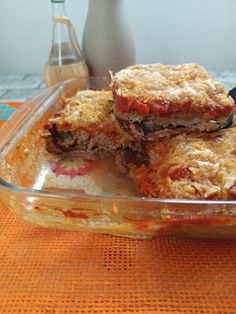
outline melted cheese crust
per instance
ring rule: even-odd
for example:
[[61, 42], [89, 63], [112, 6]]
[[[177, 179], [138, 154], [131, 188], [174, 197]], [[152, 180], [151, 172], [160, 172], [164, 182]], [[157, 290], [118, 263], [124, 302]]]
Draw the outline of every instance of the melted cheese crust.
[[214, 81], [207, 71], [202, 66], [195, 64], [185, 64], [176, 66], [159, 64], [150, 64], [148, 65], [137, 65], [129, 67], [115, 74], [112, 81], [112, 87], [114, 95], [121, 96], [128, 99], [132, 107], [132, 101], [135, 99], [140, 102], [148, 104], [152, 107], [156, 104], [160, 104], [166, 107], [171, 107], [172, 103], [176, 108], [169, 108], [172, 112], [187, 106], [190, 110], [199, 111], [213, 110], [222, 107], [233, 107], [234, 103], [232, 98], [227, 96], [227, 95], [224, 91], [223, 85], [218, 82]]
[[64, 99], [64, 105], [63, 109], [55, 114], [55, 116], [48, 120], [48, 125], [52, 124], [56, 125], [58, 131], [74, 131], [80, 128], [98, 129], [101, 128], [108, 127], [111, 129], [117, 129], [120, 133], [120, 127], [114, 116], [111, 102], [112, 100], [112, 93], [109, 91], [95, 91], [88, 90], [84, 91], [79, 91], [75, 97]]
[[146, 196], [150, 197], [176, 199], [204, 199], [227, 200], [236, 199], [236, 128], [232, 128], [212, 134], [189, 136], [183, 134], [171, 139], [163, 141], [157, 144], [148, 144], [147, 148], [150, 158], [150, 166], [144, 166], [138, 167], [131, 165], [130, 173], [142, 193]]

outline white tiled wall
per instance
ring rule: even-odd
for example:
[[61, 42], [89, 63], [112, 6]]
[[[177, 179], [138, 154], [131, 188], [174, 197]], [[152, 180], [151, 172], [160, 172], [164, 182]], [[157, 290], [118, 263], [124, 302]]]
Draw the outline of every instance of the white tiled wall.
[[[159, 62], [170, 63], [197, 62], [217, 71], [229, 70], [236, 71], [236, 20], [235, 16], [236, 8], [236, 0], [124, 0], [135, 38], [138, 63]], [[51, 33], [51, 16], [49, 0], [0, 0], [0, 74], [24, 74], [28, 73], [41, 74], [50, 49]], [[72, 19], [81, 41], [82, 33], [87, 11], [88, 0], [66, 0], [68, 14]]]
[[34, 75], [0, 75], [0, 102], [17, 101], [24, 101], [29, 98], [30, 98], [44, 90], [45, 87], [42, 76]]

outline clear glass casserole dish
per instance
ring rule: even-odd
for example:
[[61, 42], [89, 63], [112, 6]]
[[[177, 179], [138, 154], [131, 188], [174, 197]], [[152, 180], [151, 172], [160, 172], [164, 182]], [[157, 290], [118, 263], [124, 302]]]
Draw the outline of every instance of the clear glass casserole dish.
[[[124, 177], [117, 178], [118, 174], [113, 172], [114, 166], [111, 161], [104, 161], [99, 165], [94, 166], [90, 161], [70, 161], [63, 164], [56, 160], [46, 152], [43, 138], [40, 133], [48, 118], [60, 109], [61, 104], [60, 100], [61, 96], [69, 97], [75, 94], [75, 83], [71, 81], [49, 89], [27, 102], [18, 109], [1, 129], [0, 134], [0, 195], [8, 204], [10, 209], [22, 219], [35, 225], [51, 228], [109, 233], [115, 235], [139, 238], [146, 238], [163, 235], [174, 236], [215, 237], [236, 238], [236, 201], [197, 201], [154, 199], [138, 197], [128, 181], [127, 188], [123, 189], [125, 183], [128, 179]], [[90, 173], [84, 175], [83, 170], [87, 164], [90, 168]]]

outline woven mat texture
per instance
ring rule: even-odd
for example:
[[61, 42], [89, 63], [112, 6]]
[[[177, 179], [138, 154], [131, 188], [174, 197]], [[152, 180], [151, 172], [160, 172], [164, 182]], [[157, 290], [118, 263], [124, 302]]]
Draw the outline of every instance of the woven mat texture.
[[11, 213], [4, 203], [0, 201], [0, 313], [105, 313], [236, 313], [236, 241], [225, 240], [185, 239], [162, 238], [147, 240], [137, 240], [97, 234], [65, 231], [50, 230], [29, 226]]

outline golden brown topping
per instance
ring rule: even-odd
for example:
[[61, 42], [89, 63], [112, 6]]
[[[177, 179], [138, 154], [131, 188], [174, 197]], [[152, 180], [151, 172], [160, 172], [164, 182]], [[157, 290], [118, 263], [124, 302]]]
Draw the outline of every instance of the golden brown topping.
[[184, 134], [168, 140], [165, 140], [157, 144], [148, 144], [147, 147], [150, 157], [150, 166], [135, 167], [131, 167], [131, 174], [140, 189], [145, 195], [150, 197], [192, 199], [235, 199], [236, 179], [236, 155], [234, 154], [236, 147], [236, 128], [232, 128], [213, 134], [209, 134], [190, 136]]
[[72, 131], [78, 128], [85, 127], [89, 125], [96, 125], [96, 127], [100, 127], [104, 126], [109, 123], [111, 128], [112, 124], [117, 125], [117, 121], [116, 121], [112, 112], [112, 106], [109, 102], [112, 98], [112, 93], [109, 91], [92, 91], [88, 90], [78, 92], [76, 96], [71, 98], [64, 99], [64, 108], [60, 111], [53, 117], [49, 120], [49, 124], [56, 124], [58, 131], [66, 129]]
[[[162, 113], [173, 113], [179, 111], [186, 111], [186, 105], [190, 110], [201, 111], [205, 111], [208, 109], [221, 111], [223, 115], [228, 115], [230, 110], [224, 113], [221, 107], [229, 107], [233, 108], [234, 103], [232, 98], [227, 96], [222, 85], [218, 82], [214, 81], [204, 68], [196, 64], [185, 64], [176, 66], [159, 64], [150, 64], [148, 65], [137, 65], [129, 67], [115, 74], [112, 85], [113, 91], [119, 102], [118, 107], [120, 103], [119, 95], [128, 100], [126, 107], [129, 106], [134, 110], [138, 110], [141, 104], [145, 104], [149, 105], [151, 111]], [[124, 108], [123, 102], [121, 111], [125, 110], [129, 113], [128, 108]], [[156, 107], [157, 105], [162, 107]]]

